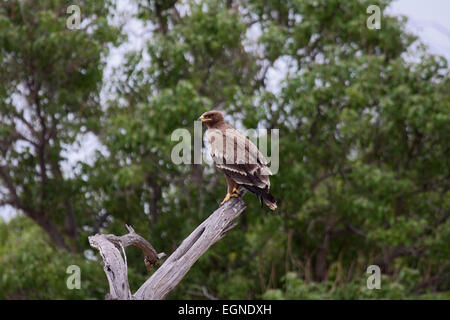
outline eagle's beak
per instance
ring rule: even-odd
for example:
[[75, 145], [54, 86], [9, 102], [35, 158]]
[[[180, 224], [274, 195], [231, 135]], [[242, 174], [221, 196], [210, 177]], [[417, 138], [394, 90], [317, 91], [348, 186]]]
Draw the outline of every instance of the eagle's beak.
[[203, 115], [199, 117], [198, 120], [200, 120], [202, 122], [210, 121], [212, 119], [209, 119], [205, 118]]

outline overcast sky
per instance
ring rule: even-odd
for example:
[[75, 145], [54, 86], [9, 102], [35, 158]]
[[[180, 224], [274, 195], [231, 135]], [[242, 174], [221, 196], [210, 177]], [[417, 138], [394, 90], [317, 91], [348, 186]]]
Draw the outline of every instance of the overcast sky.
[[[427, 45], [431, 53], [442, 55], [450, 61], [450, 0], [396, 0], [386, 12], [393, 15], [397, 14], [406, 15], [409, 19], [407, 27], [409, 31], [419, 36], [421, 41]], [[80, 143], [80, 147], [74, 147], [69, 157], [69, 161], [67, 168], [78, 161], [88, 161], [95, 150], [98, 146], [96, 139], [92, 136], [86, 136]], [[8, 207], [0, 208], [0, 216], [7, 220], [14, 216], [14, 210]], [[112, 51], [113, 56], [108, 67], [120, 65], [120, 51]], [[269, 76], [281, 78], [278, 71], [273, 69]], [[132, 43], [125, 47], [129, 47], [140, 43], [131, 40]], [[139, 39], [139, 37], [132, 36], [130, 38]], [[120, 5], [127, 2], [119, 1]]]
[[450, 61], [450, 0], [398, 0], [393, 3], [387, 11], [390, 14], [399, 14], [407, 16], [409, 18], [408, 29], [419, 36], [422, 41], [429, 46], [430, 52], [444, 56]]

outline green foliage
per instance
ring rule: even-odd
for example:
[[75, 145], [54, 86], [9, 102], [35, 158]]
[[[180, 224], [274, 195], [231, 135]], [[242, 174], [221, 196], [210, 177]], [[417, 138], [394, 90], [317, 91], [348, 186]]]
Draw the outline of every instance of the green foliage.
[[392, 300], [407, 299], [448, 299], [450, 292], [419, 294], [413, 290], [419, 279], [419, 270], [413, 269], [405, 268], [400, 271], [396, 281], [386, 276], [381, 277], [380, 289], [368, 289], [366, 283], [367, 278], [363, 276], [349, 283], [338, 285], [331, 281], [317, 283], [315, 282], [307, 283], [298, 277], [297, 273], [291, 272], [287, 273], [283, 278], [284, 282], [284, 290], [278, 289], [269, 289], [263, 294], [263, 299], [272, 300], [283, 300], [287, 299], [294, 300], [324, 299], [328, 300], [333, 299], [343, 300], [358, 299], [388, 299]]
[[[0, 275], [0, 299], [103, 299], [108, 290], [105, 276], [99, 261], [87, 260], [84, 254], [72, 254], [59, 250], [49, 243], [49, 239], [39, 227], [27, 218], [20, 216], [7, 223], [0, 221], [0, 263], [2, 267]], [[68, 278], [71, 274], [65, 272], [70, 265], [78, 265], [81, 270], [81, 289], [68, 290], [66, 283]]]
[[[205, 294], [224, 299], [380, 299], [449, 298], [450, 248], [449, 191], [450, 89], [447, 59], [429, 54], [405, 28], [406, 18], [383, 14], [380, 30], [368, 30], [366, 7], [377, 3], [383, 11], [392, 1], [369, 1], [309, 0], [267, 1], [253, 0], [245, 2], [208, 0], [180, 4], [175, 1], [148, 0], [135, 2], [146, 36], [143, 50], [129, 50], [122, 64], [115, 69], [113, 79], [103, 79], [102, 72], [109, 45], [118, 47], [122, 42], [121, 32], [107, 23], [111, 3], [101, 1], [79, 1], [84, 17], [93, 21], [87, 30], [69, 31], [65, 28], [65, 1], [41, 1], [31, 8], [28, 2], [10, 1], [0, 3], [0, 170], [0, 185], [8, 191], [8, 176], [18, 192], [18, 198], [0, 195], [36, 221], [43, 229], [47, 226], [33, 216], [31, 208], [36, 208], [72, 243], [73, 255], [56, 250], [43, 240], [32, 241], [40, 229], [22, 218], [0, 226], [0, 261], [10, 267], [0, 272], [4, 297], [49, 298], [103, 298], [106, 283], [98, 261], [88, 261], [79, 254], [89, 248], [85, 237], [97, 231], [122, 234], [126, 222], [152, 243], [157, 250], [172, 253], [184, 238], [216, 208], [226, 189], [223, 176], [208, 165], [175, 165], [171, 159], [173, 131], [180, 128], [193, 133], [193, 122], [204, 111], [214, 108], [224, 110], [230, 122], [240, 128], [275, 128], [280, 130], [280, 170], [270, 180], [279, 209], [274, 214], [260, 207], [256, 198], [247, 194], [248, 207], [237, 227], [202, 256], [168, 298], [205, 299]], [[90, 163], [78, 162], [71, 175], [58, 175], [59, 164], [67, 158], [63, 150], [87, 132], [96, 134], [106, 152], [98, 152]], [[43, 124], [55, 125], [57, 133], [42, 151], [18, 132], [16, 122], [26, 126], [24, 120], [32, 119], [37, 132], [29, 139], [39, 143]], [[63, 267], [74, 261], [82, 267], [82, 274], [88, 277], [85, 290], [70, 293], [65, 287]], [[142, 253], [127, 248], [131, 286], [135, 290], [149, 276], [142, 263]], [[375, 263], [382, 268], [381, 290], [367, 290], [365, 269]], [[71, 207], [75, 218], [78, 241], [65, 232]], [[23, 112], [12, 95], [23, 96], [29, 102]], [[100, 105], [100, 89], [108, 90], [106, 105]], [[270, 79], [276, 69], [283, 75], [278, 83]], [[19, 228], [26, 239], [15, 248]], [[27, 270], [22, 280], [15, 270]], [[37, 271], [41, 263], [46, 269], [42, 274]], [[11, 240], [5, 228], [14, 230]]]
[[74, 250], [84, 245], [78, 235], [84, 223], [92, 224], [94, 215], [84, 200], [82, 178], [75, 174], [70, 177], [64, 174], [63, 163], [68, 160], [66, 150], [89, 132], [98, 132], [99, 126], [98, 119], [103, 112], [99, 100], [105, 62], [103, 58], [108, 52], [108, 45], [120, 43], [121, 36], [117, 29], [109, 24], [106, 18], [110, 11], [111, 3], [107, 1], [77, 1], [81, 12], [80, 29], [69, 30], [65, 24], [69, 16], [65, 10], [73, 1], [17, 1], [0, 1], [0, 95], [0, 124], [2, 128], [0, 140], [0, 155], [2, 162], [2, 186], [6, 185], [5, 196], [7, 203], [22, 211], [44, 228], [59, 247]]

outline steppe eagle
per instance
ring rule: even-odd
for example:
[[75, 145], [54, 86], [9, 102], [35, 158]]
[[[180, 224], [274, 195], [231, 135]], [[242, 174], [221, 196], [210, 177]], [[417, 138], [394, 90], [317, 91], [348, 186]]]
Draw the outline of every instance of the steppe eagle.
[[240, 197], [239, 186], [243, 187], [256, 195], [262, 204], [264, 202], [272, 211], [277, 208], [276, 202], [273, 196], [270, 192], [270, 183], [269, 176], [273, 174], [267, 166], [267, 161], [255, 145], [248, 139], [231, 125], [225, 122], [222, 113], [216, 110], [211, 110], [201, 115], [199, 119], [209, 128], [206, 133], [210, 154], [215, 164], [225, 175], [228, 189], [227, 194], [221, 203], [222, 205], [233, 197]]

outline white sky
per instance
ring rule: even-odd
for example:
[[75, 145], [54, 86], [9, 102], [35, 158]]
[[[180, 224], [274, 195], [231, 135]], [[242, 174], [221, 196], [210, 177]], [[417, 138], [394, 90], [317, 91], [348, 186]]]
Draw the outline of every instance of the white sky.
[[[431, 53], [442, 55], [450, 62], [450, 0], [396, 0], [386, 12], [393, 15], [397, 14], [406, 15], [409, 19], [407, 27], [409, 31], [419, 36], [420, 40], [428, 46]], [[69, 161], [65, 168], [69, 168], [78, 161], [89, 161], [99, 144], [95, 136], [88, 135], [79, 141], [79, 145], [72, 148], [70, 152]], [[142, 42], [139, 34], [130, 34], [131, 41], [120, 50], [116, 49], [112, 50], [108, 68], [105, 73], [107, 77], [112, 67], [120, 65], [121, 57], [121, 52], [126, 52], [122, 49], [128, 49], [142, 46]], [[283, 64], [281, 61], [276, 67], [267, 74], [274, 80], [270, 83], [276, 83], [282, 78], [281, 73], [283, 73]], [[15, 214], [13, 209], [9, 207], [4, 207], [0, 209], [0, 216], [7, 221], [12, 218]], [[126, 25], [125, 30], [132, 32], [137, 29], [142, 29], [134, 23], [131, 25]], [[123, 8], [125, 1], [119, 1], [120, 7]]]
[[407, 27], [413, 33], [419, 36], [421, 41], [429, 46], [429, 51], [435, 54], [444, 55], [450, 62], [450, 0], [398, 0], [392, 4], [390, 8], [386, 11], [390, 14], [399, 14], [407, 16], [409, 19]]

